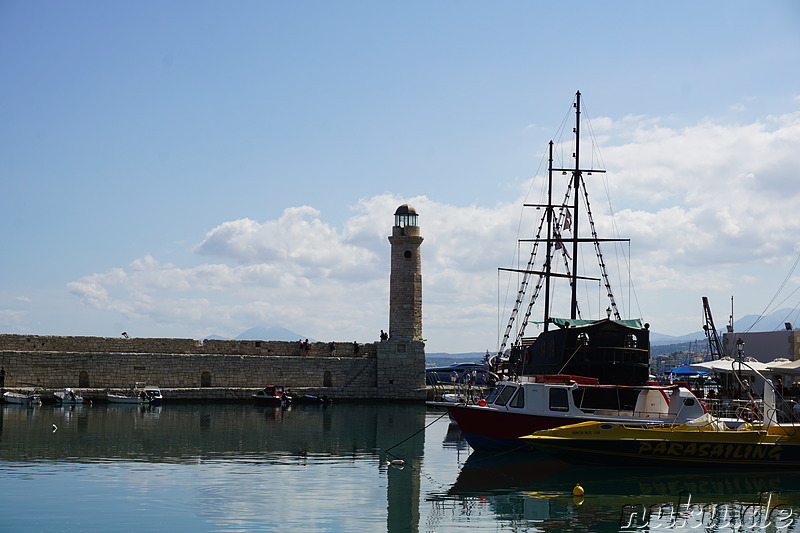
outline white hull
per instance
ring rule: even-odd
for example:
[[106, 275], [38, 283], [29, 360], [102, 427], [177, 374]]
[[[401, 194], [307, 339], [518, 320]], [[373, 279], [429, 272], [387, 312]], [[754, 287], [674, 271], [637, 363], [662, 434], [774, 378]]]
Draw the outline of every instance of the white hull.
[[122, 394], [107, 393], [107, 398], [110, 403], [139, 405], [150, 404], [159, 405], [163, 398], [159, 386], [148, 385], [142, 388], [138, 386]]
[[10, 392], [4, 392], [3, 398], [6, 403], [21, 404], [38, 403], [40, 400], [40, 396], [37, 394], [26, 394]]
[[70, 389], [66, 389], [63, 391], [55, 392], [54, 395], [56, 401], [64, 405], [77, 405], [83, 403], [83, 398]]
[[109, 403], [130, 404], [145, 404], [150, 402], [148, 400], [135, 397], [118, 396], [118, 395], [109, 394], [107, 395]]

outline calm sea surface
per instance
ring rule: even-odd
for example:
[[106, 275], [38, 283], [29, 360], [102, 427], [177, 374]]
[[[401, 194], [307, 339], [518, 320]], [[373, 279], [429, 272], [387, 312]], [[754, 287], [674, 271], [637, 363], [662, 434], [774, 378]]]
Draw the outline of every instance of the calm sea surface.
[[[224, 532], [431, 532], [470, 531], [548, 532], [567, 531], [800, 531], [800, 472], [690, 471], [572, 467], [540, 457], [472, 453], [443, 413], [420, 406], [388, 404], [340, 404], [275, 409], [246, 405], [166, 404], [162, 407], [114, 406], [0, 406], [0, 532], [135, 532], [158, 531]], [[587, 492], [582, 500], [572, 497], [572, 489], [578, 481]]]

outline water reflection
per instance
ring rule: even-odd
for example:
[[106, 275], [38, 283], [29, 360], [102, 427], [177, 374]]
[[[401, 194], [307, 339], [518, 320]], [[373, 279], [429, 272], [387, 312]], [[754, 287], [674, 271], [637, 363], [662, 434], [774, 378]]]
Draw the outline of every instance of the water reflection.
[[[471, 452], [458, 431], [440, 412], [426, 412], [423, 406], [396, 404], [347, 404], [295, 406], [288, 410], [248, 405], [166, 404], [162, 407], [127, 405], [42, 407], [6, 406], [0, 409], [0, 529], [12, 531], [280, 531], [421, 531], [440, 533], [469, 529], [496, 531], [750, 531], [758, 524], [763, 531], [800, 531], [795, 519], [800, 508], [800, 475], [793, 472], [640, 469], [574, 467], [542, 455]], [[584, 498], [574, 499], [571, 489], [579, 482], [586, 491]], [[158, 521], [142, 529], [142, 513]], [[387, 465], [390, 459], [403, 459], [402, 465]]]
[[[472, 452], [462, 464], [454, 483], [442, 491], [433, 491], [427, 495], [433, 514], [450, 515], [450, 521], [465, 522], [489, 515], [504, 529], [540, 531], [749, 531], [800, 531], [797, 519], [800, 509], [800, 472], [729, 469], [656, 469], [572, 466], [548, 456], [525, 453]], [[572, 490], [578, 483], [585, 491], [584, 497], [573, 497]], [[452, 428], [448, 428], [445, 446], [452, 446]]]
[[528, 491], [555, 492], [571, 489], [577, 482], [592, 496], [613, 496], [658, 497], [688, 493], [723, 499], [727, 496], [757, 495], [763, 492], [785, 492], [792, 494], [800, 490], [800, 473], [794, 472], [748, 470], [739, 468], [721, 469], [636, 468], [572, 466], [545, 456], [534, 457], [512, 453], [497, 455], [485, 452], [473, 452], [462, 467], [457, 479], [449, 491], [450, 495], [484, 493], [488, 491], [505, 491], [518, 489]]
[[[51, 460], [69, 459], [75, 461], [115, 458], [131, 460], [193, 462], [197, 460], [247, 456], [253, 459], [273, 460], [277, 456], [301, 457], [375, 455], [401, 438], [418, 431], [424, 424], [424, 408], [393, 407], [389, 404], [380, 409], [360, 404], [336, 406], [298, 406], [287, 409], [226, 404], [150, 406], [144, 405], [109, 404], [98, 406], [35, 407], [7, 406], [1, 410], [0, 459], [8, 461], [25, 460], [30, 457]], [[423, 449], [419, 446], [409, 460], [418, 460]], [[59, 429], [51, 433], [53, 424]], [[413, 449], [412, 442], [404, 448]]]
[[[425, 406], [345, 404], [326, 406], [296, 406], [286, 410], [237, 404], [167, 404], [163, 406], [109, 405], [0, 407], [0, 474], [7, 482], [0, 489], [0, 512], [5, 530], [74, 531], [357, 531], [362, 530], [415, 531], [419, 522], [420, 470], [424, 449]], [[158, 518], [158, 522], [141, 527], [142, 511]], [[403, 458], [403, 465], [389, 466], [386, 459]]]

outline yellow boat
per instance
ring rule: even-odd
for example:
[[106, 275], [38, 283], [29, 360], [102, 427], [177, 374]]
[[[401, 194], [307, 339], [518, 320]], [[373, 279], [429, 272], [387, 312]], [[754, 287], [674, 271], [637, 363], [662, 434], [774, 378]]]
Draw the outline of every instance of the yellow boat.
[[520, 438], [527, 444], [573, 464], [601, 464], [693, 466], [711, 466], [715, 467], [737, 465], [751, 467], [800, 467], [800, 424], [747, 425], [735, 430], [726, 428], [707, 416], [696, 423], [669, 427], [635, 426], [604, 422], [584, 422], [541, 431]]

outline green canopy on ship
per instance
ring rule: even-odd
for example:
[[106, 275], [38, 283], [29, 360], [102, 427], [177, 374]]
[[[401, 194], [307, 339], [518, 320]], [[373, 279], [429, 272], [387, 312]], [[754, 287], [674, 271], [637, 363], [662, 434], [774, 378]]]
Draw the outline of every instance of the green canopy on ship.
[[[609, 319], [595, 320], [572, 319], [558, 318], [551, 318], [550, 321], [560, 327], [574, 326], [572, 327], [591, 325]], [[628, 327], [641, 329], [643, 326], [641, 319], [628, 319], [624, 320], [612, 320], [612, 322]]]

